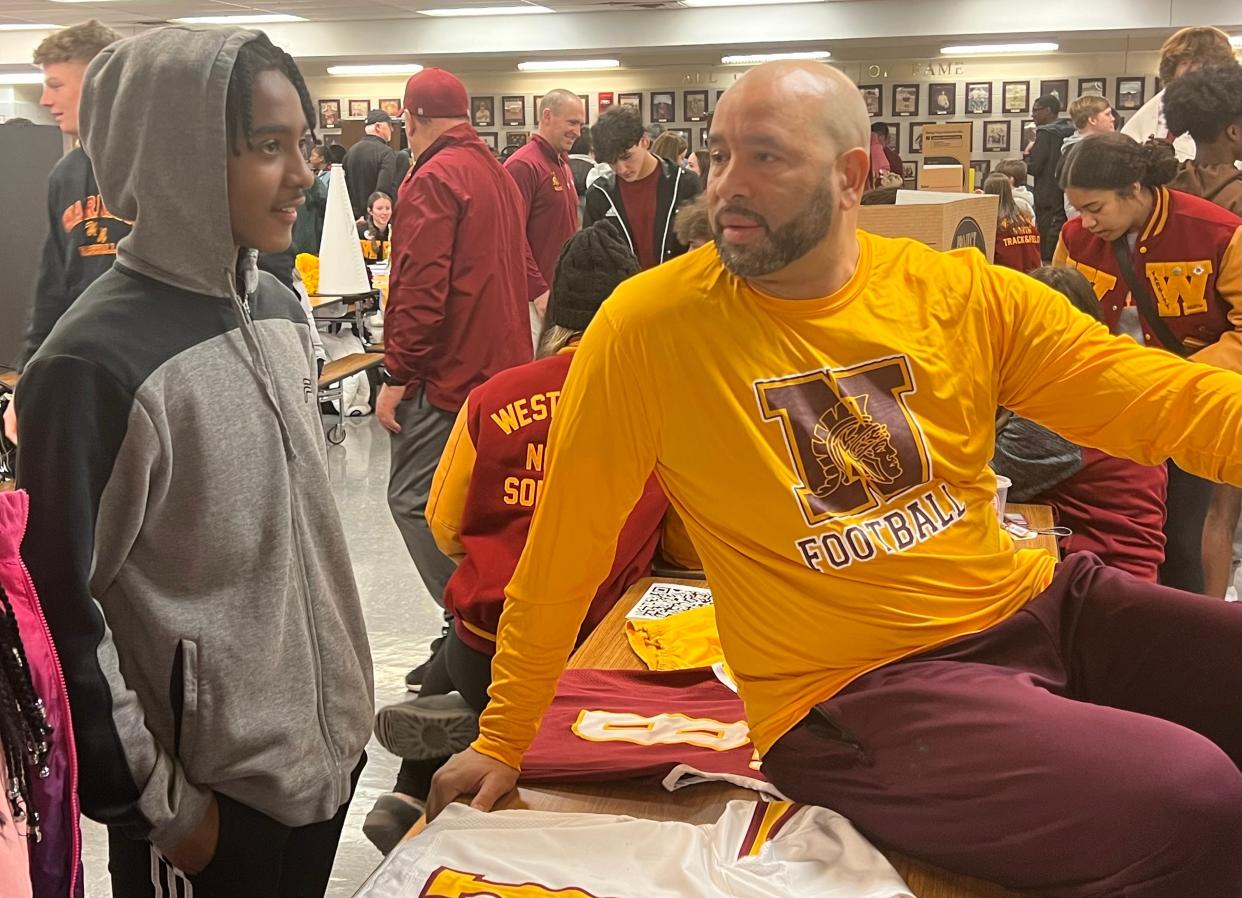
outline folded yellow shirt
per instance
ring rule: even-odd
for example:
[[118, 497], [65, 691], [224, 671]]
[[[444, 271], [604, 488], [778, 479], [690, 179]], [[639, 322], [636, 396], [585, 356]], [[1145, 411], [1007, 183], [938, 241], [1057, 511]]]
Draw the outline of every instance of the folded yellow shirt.
[[710, 666], [723, 661], [716, 621], [714, 605], [707, 605], [658, 619], [627, 619], [626, 624], [626, 637], [632, 649], [649, 669], [655, 671], [668, 671]]

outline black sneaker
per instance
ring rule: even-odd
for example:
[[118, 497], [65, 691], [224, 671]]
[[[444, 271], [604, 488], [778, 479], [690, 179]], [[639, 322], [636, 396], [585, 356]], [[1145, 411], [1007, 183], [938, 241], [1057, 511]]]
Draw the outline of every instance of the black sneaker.
[[384, 707], [376, 715], [374, 730], [380, 744], [397, 756], [409, 760], [430, 760], [446, 758], [468, 747], [478, 735], [478, 715], [459, 693], [454, 692], [446, 695], [419, 697]]
[[389, 854], [404, 838], [409, 831], [425, 812], [424, 804], [413, 797], [394, 792], [381, 795], [365, 819], [362, 828], [365, 836], [385, 855]]
[[440, 636], [433, 640], [430, 647], [430, 656], [406, 675], [405, 680], [407, 691], [413, 693], [419, 693], [432, 661], [444, 643], [444, 637]]

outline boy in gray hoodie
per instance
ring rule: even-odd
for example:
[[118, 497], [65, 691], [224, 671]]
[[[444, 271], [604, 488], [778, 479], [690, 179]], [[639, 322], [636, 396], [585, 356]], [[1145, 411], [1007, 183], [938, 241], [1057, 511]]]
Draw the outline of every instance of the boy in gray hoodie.
[[117, 264], [84, 292], [28, 364], [17, 394], [23, 441], [18, 477], [33, 499], [25, 549], [63, 663], [77, 736], [83, 812], [109, 827], [113, 892], [119, 896], [322, 896], [370, 731], [373, 675], [360, 605], [326, 472], [309, 325], [293, 294], [254, 266], [256, 253], [286, 250], [310, 174], [299, 150], [314, 110], [293, 60], [256, 31], [174, 26], [119, 41], [101, 53], [85, 72], [80, 131], [108, 207], [136, 225], [117, 247]]

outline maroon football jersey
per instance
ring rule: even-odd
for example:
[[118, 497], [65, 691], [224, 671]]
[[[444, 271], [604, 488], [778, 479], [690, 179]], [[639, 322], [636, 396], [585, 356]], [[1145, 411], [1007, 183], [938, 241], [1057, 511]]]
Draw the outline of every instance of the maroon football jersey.
[[707, 667], [674, 671], [576, 669], [562, 673], [556, 696], [544, 717], [537, 738], [523, 759], [522, 782], [572, 782], [653, 779], [670, 791], [699, 782], [722, 781], [784, 798], [760, 773], [760, 762], [750, 738], [741, 700]]

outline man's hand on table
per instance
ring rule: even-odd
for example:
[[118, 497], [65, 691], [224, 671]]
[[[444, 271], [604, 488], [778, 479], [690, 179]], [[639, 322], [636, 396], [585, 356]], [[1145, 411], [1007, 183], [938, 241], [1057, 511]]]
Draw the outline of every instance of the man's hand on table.
[[446, 807], [461, 796], [472, 795], [471, 807], [483, 811], [490, 811], [497, 802], [516, 787], [520, 771], [480, 753], [471, 748], [467, 748], [450, 759], [433, 777], [427, 807], [427, 818], [430, 822]]

